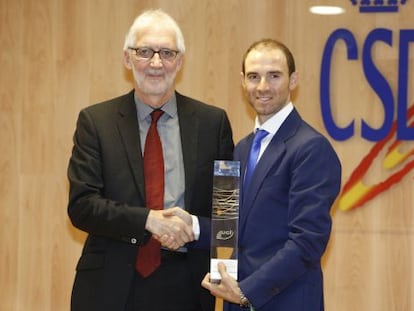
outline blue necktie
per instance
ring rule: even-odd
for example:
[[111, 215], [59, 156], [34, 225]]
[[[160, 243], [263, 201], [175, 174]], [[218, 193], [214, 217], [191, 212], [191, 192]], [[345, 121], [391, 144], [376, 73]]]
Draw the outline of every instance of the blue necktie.
[[260, 150], [261, 144], [262, 139], [268, 135], [269, 134], [266, 130], [258, 129], [255, 134], [251, 148], [246, 168], [245, 176], [244, 181], [244, 189], [248, 190], [249, 185], [257, 162]]

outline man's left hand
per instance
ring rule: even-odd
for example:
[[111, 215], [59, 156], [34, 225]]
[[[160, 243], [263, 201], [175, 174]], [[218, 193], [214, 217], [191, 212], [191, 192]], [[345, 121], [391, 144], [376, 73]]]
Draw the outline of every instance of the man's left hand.
[[216, 297], [221, 298], [229, 302], [232, 302], [238, 304], [240, 303], [241, 291], [237, 281], [231, 276], [227, 273], [225, 264], [220, 262], [218, 264], [218, 270], [221, 276], [221, 280], [219, 284], [211, 283], [210, 280], [210, 275], [208, 272], [202, 281], [201, 285], [205, 288], [210, 291], [210, 293]]

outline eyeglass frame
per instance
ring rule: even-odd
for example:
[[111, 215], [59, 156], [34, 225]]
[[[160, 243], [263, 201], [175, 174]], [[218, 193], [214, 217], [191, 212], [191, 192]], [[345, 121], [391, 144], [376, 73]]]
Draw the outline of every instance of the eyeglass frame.
[[[180, 53], [180, 51], [167, 48], [162, 48], [158, 50], [154, 50], [153, 48], [149, 47], [128, 47], [129, 50], [135, 51], [134, 56], [138, 59], [144, 60], [147, 61], [151, 60], [154, 56], [157, 53], [161, 61], [174, 61], [179, 53]], [[151, 56], [147, 58], [139, 55], [138, 52], [139, 50], [143, 50], [141, 49], [146, 49], [152, 52], [152, 54]], [[162, 53], [164, 51], [173, 52], [174, 55], [173, 56], [171, 59], [165, 58], [159, 53]]]

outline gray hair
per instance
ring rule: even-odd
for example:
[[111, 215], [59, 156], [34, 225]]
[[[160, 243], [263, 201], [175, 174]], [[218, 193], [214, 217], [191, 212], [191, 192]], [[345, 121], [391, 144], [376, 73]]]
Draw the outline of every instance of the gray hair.
[[176, 21], [169, 15], [160, 9], [152, 9], [145, 11], [136, 18], [130, 28], [125, 38], [124, 47], [123, 46], [124, 51], [133, 46], [136, 41], [140, 31], [155, 24], [156, 26], [161, 24], [175, 32], [176, 41], [177, 49], [183, 55], [185, 51], [185, 47], [184, 38], [182, 32]]

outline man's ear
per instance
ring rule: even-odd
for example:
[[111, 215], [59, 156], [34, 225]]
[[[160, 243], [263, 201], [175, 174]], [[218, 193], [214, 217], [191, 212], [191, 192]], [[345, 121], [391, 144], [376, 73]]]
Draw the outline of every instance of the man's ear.
[[184, 56], [182, 55], [181, 54], [177, 60], [177, 72], [181, 70], [183, 65], [184, 60]]
[[297, 71], [296, 71], [292, 73], [290, 77], [289, 84], [289, 89], [292, 91], [296, 88], [299, 82], [299, 75]]
[[240, 72], [241, 84], [244, 90], [245, 86], [245, 77], [243, 72]]
[[132, 62], [130, 54], [128, 51], [124, 51], [124, 53], [123, 62], [125, 67], [130, 70], [132, 69]]

